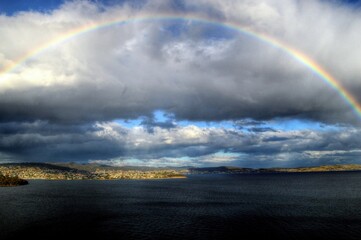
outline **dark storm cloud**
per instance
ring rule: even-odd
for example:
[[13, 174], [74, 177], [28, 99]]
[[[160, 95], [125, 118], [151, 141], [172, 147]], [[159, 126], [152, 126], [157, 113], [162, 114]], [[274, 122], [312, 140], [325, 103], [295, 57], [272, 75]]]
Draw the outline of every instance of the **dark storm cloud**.
[[4, 123], [0, 124], [0, 151], [14, 157], [15, 159], [25, 161], [71, 161], [75, 160], [79, 161], [97, 158], [109, 158], [119, 156], [123, 150], [119, 144], [105, 141], [97, 137], [93, 133], [97, 130], [97, 126], [83, 125], [58, 125], [50, 124], [45, 122], [37, 121], [38, 122], [10, 123]]
[[[358, 158], [361, 154], [359, 147], [361, 143], [361, 131], [354, 128], [343, 128], [338, 130], [317, 132], [308, 130], [298, 131], [264, 131], [256, 133], [245, 131], [217, 128], [203, 128], [192, 126], [165, 128], [154, 126], [151, 132], [144, 127], [125, 128], [116, 123], [98, 123], [92, 126], [82, 125], [62, 126], [39, 121], [37, 122], [16, 124], [16, 123], [0, 124], [0, 151], [13, 159], [25, 161], [110, 161], [107, 163], [120, 164], [130, 159], [136, 159], [146, 165], [158, 164], [163, 165], [214, 165], [227, 163], [257, 167], [271, 165], [280, 166], [312, 165], [319, 163], [330, 163], [358, 162]], [[185, 157], [189, 160], [175, 161]]]
[[[104, 121], [120, 118], [128, 119], [151, 115], [154, 110], [161, 109], [172, 113], [179, 119], [210, 121], [249, 119], [267, 120], [275, 118], [290, 117], [315, 120], [330, 123], [358, 123], [359, 119], [337, 93], [300, 63], [284, 53], [247, 36], [239, 36], [226, 39], [214, 39], [194, 33], [194, 29], [209, 28], [207, 24], [188, 22], [176, 36], [167, 26], [172, 21], [152, 21], [109, 28], [86, 34], [44, 52], [24, 63], [12, 72], [1, 75], [0, 121], [30, 121], [39, 120], [74, 123], [93, 121]], [[321, 3], [301, 5], [307, 10], [297, 11], [297, 25], [282, 26], [282, 33], [279, 37], [289, 41], [297, 47], [304, 48], [325, 66], [332, 66], [332, 71], [356, 96], [360, 96], [359, 73], [359, 61], [347, 60], [348, 66], [334, 61], [347, 54], [348, 59], [358, 59], [359, 46], [351, 50], [345, 45], [361, 40], [355, 33], [361, 25], [361, 21], [355, 13], [349, 12], [346, 19], [345, 10], [328, 7], [323, 11]], [[153, 12], [158, 1], [145, 5], [136, 10], [124, 4], [113, 8], [103, 6], [99, 7], [94, 3], [76, 1], [67, 4], [49, 14], [35, 13], [24, 13], [11, 17], [1, 16], [4, 27], [0, 28], [0, 36], [4, 36], [0, 52], [0, 61], [4, 66], [18, 55], [30, 50], [39, 43], [67, 31], [88, 21], [99, 21], [119, 14], [141, 16], [143, 12]], [[235, 8], [245, 9], [239, 17], [239, 22], [253, 12], [258, 18], [246, 24], [253, 24], [255, 29], [267, 23], [268, 31], [279, 30], [279, 20], [295, 19], [286, 12], [295, 8], [291, 0], [283, 6], [277, 1], [254, 3], [240, 1]], [[320, 37], [313, 31], [308, 31], [308, 18], [333, 13], [334, 18], [313, 23], [313, 28], [324, 27], [325, 34], [334, 36], [342, 35], [342, 39], [328, 38], [317, 41]], [[221, 6], [218, 10], [231, 19], [233, 15], [227, 1], [211, 1], [207, 8]], [[13, 49], [13, 39], [21, 35], [26, 41]], [[338, 22], [344, 24], [349, 20], [349, 33], [340, 28]], [[189, 5], [199, 8], [203, 6], [200, 1]], [[163, 3], [162, 9], [171, 8], [172, 4]], [[51, 34], [44, 33], [43, 28], [48, 28]]]

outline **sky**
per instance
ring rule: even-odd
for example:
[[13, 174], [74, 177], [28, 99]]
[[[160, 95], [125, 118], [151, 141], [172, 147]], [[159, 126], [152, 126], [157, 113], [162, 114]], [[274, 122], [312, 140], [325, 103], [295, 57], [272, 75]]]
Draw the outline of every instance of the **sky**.
[[[355, 106], [361, 103], [361, 9], [360, 1], [314, 0], [310, 1], [288, 0], [137, 0], [72, 1], [53, 0], [14, 0], [0, 2], [0, 162], [72, 162], [167, 167], [193, 166], [288, 167], [361, 163], [361, 114]], [[314, 68], [316, 64], [337, 82], [334, 86]], [[312, 62], [311, 66], [290, 51], [301, 53]], [[116, 19], [124, 21], [112, 24]], [[346, 95], [342, 96], [341, 87]]]

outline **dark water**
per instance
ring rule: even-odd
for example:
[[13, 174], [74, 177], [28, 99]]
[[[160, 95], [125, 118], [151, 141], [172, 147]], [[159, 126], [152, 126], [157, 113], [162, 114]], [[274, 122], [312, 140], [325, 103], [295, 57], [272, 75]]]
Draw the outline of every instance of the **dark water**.
[[62, 238], [67, 239], [79, 238], [100, 239], [254, 239], [258, 237], [281, 239], [361, 239], [361, 172], [347, 172], [343, 173], [280, 174], [240, 175], [236, 176], [224, 175], [192, 176], [187, 179], [153, 180], [139, 181], [135, 180], [105, 181], [30, 181], [30, 185], [13, 188], [0, 188], [0, 239], [23, 239], [31, 236], [40, 239]]

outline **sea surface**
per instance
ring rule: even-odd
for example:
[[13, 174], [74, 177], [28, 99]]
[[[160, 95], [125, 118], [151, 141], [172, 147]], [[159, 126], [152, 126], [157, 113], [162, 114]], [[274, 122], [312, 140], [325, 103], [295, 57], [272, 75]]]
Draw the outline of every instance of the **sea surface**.
[[38, 239], [202, 239], [271, 239], [361, 239], [361, 172], [340, 172], [338, 173], [302, 173], [223, 175], [193, 175], [185, 179], [141, 180], [94, 181], [58, 181], [32, 180], [28, 186], [0, 188], [0, 239], [26, 239], [30, 237]]

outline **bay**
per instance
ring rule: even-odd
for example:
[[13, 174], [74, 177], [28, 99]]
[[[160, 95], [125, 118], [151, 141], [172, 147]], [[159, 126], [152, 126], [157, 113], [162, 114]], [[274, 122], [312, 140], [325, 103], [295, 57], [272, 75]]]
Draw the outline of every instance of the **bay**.
[[23, 239], [31, 235], [38, 239], [61, 238], [138, 239], [253, 239], [257, 238], [294, 239], [358, 239], [361, 234], [361, 172], [333, 172], [331, 173], [281, 173], [229, 175], [191, 175], [186, 179], [94, 181], [59, 181], [31, 180], [29, 185], [9, 188], [0, 188], [0, 239]]

